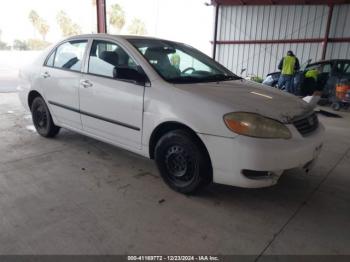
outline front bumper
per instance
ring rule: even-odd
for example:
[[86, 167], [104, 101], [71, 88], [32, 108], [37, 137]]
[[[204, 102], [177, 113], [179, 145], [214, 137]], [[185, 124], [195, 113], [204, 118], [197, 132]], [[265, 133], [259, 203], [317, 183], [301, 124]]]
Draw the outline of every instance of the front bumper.
[[[303, 168], [307, 171], [311, 169], [321, 150], [323, 141], [324, 127], [320, 122], [318, 129], [306, 137], [301, 136], [294, 126], [288, 125], [293, 137], [287, 140], [283, 139], [262, 139], [243, 136], [237, 136], [233, 138], [220, 137], [204, 134], [198, 134], [201, 138], [207, 148], [211, 159], [213, 170], [213, 180], [217, 183], [241, 187], [254, 188], [271, 186], [277, 183], [278, 179], [284, 170], [295, 168]], [[270, 175], [251, 178], [243, 174], [243, 170], [260, 171], [264, 171]]]

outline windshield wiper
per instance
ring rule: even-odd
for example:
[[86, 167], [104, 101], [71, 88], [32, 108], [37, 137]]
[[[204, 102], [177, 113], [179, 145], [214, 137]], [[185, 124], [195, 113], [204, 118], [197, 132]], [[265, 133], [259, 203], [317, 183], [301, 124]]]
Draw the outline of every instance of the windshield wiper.
[[175, 83], [199, 83], [215, 81], [225, 81], [242, 79], [242, 78], [235, 75], [230, 75], [218, 74], [214, 74], [216, 75], [212, 75], [204, 77], [184, 76], [174, 78], [166, 79], [170, 82]]
[[179, 77], [166, 79], [169, 81], [173, 83], [186, 83], [201, 82], [201, 79], [197, 77], [189, 76], [183, 76]]
[[235, 75], [230, 75], [218, 74], [214, 74], [216, 75], [211, 75], [204, 78], [202, 78], [202, 80], [207, 81], [221, 81], [238, 80], [242, 78]]

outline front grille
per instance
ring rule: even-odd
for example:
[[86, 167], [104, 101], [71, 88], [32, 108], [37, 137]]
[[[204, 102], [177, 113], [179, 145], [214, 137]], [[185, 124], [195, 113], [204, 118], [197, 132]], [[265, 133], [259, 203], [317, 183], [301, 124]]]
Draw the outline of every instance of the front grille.
[[312, 113], [312, 114], [297, 120], [293, 121], [293, 124], [300, 133], [304, 136], [305, 136], [311, 133], [317, 129], [319, 124], [318, 119], [316, 113]]

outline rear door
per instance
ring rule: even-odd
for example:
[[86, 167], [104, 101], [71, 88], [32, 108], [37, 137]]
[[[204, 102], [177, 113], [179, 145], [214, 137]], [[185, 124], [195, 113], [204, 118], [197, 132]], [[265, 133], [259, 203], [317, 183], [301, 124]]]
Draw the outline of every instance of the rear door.
[[126, 148], [137, 149], [141, 148], [141, 137], [142, 131], [144, 86], [131, 81], [120, 80], [115, 77], [115, 68], [120, 67], [132, 69], [139, 67], [135, 61], [124, 49], [121, 45], [116, 42], [101, 40], [93, 40], [87, 60], [87, 71], [84, 75], [81, 81], [80, 92], [80, 108], [83, 130], [100, 137], [106, 139]]
[[44, 94], [51, 112], [54, 115], [58, 125], [64, 125], [78, 129], [82, 128], [79, 110], [79, 90], [82, 64], [88, 41], [86, 38], [81, 40], [74, 40], [65, 42], [60, 45], [51, 53], [42, 70], [41, 75], [41, 85], [43, 86]]

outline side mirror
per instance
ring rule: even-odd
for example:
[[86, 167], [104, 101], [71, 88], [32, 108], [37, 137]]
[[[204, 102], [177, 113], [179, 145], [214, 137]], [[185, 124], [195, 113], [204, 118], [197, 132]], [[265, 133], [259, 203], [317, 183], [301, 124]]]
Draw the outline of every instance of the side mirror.
[[124, 80], [136, 83], [137, 84], [145, 85], [147, 78], [142, 69], [136, 69], [125, 66], [118, 66], [114, 68], [113, 73], [113, 78]]

